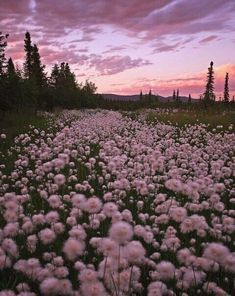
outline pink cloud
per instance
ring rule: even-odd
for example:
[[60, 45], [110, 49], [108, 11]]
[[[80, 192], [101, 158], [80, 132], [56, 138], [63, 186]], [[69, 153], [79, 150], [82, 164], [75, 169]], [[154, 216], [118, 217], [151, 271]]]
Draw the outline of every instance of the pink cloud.
[[103, 50], [103, 54], [117, 52], [123, 51], [123, 50], [127, 49], [127, 46], [111, 46], [110, 48], [104, 51]]
[[209, 36], [199, 41], [199, 43], [207, 43], [211, 41], [215, 40], [219, 37], [215, 35], [210, 35], [212, 36]]
[[147, 65], [148, 65], [152, 64], [148, 61], [140, 58], [136, 59], [131, 59], [131, 57], [127, 56], [120, 56], [118, 55], [114, 56], [104, 57], [97, 55], [91, 55], [90, 61], [89, 63], [90, 67], [94, 68], [102, 75], [111, 75], [119, 73], [129, 69], [136, 68]]
[[84, 65], [88, 59], [88, 56], [84, 55], [80, 55], [75, 53], [75, 52], [68, 50], [65, 49], [57, 50], [47, 47], [42, 47], [40, 50], [40, 55], [42, 56], [42, 60], [45, 64], [50, 65], [52, 65], [56, 63], [67, 62], [72, 65], [81, 64], [79, 65]]
[[43, 34], [50, 38], [60, 37], [68, 30], [82, 30], [83, 36], [77, 40], [80, 42], [87, 42], [91, 41], [95, 38], [96, 34], [101, 32], [101, 25], [110, 25], [126, 31], [129, 36], [143, 38], [151, 42], [154, 36], [163, 36], [175, 34], [192, 34], [200, 32], [221, 30], [226, 29], [231, 30], [234, 28], [228, 26], [227, 22], [232, 18], [232, 12], [235, 7], [235, 2], [232, 0], [197, 1], [199, 0], [180, 0], [176, 1], [172, 0], [147, 0], [149, 1], [135, 0], [130, 1], [122, 0], [114, 0], [110, 2], [109, 0], [61, 0], [58, 5], [58, 0], [45, 0], [35, 1], [36, 5], [33, 14], [29, 4], [30, 0], [13, 1], [15, 0], [8, 0], [3, 6], [3, 10], [0, 15], [3, 20], [7, 18], [12, 18], [11, 28], [7, 27], [11, 33], [16, 29], [18, 24], [28, 16], [32, 15], [34, 25], [39, 26]]
[[[186, 95], [186, 97], [189, 93], [194, 97], [199, 97], [199, 94], [203, 94], [205, 89], [206, 79], [206, 72], [201, 72], [194, 75], [195, 76], [185, 77], [179, 77], [175, 79], [166, 79], [162, 80], [154, 79], [139, 79], [130, 85], [124, 85], [112, 84], [112, 92], [120, 94], [138, 94], [142, 88], [144, 93], [148, 93], [149, 89], [152, 89], [153, 93], [158, 94], [165, 96], [172, 95], [174, 89], [179, 89], [181, 95]], [[215, 74], [215, 91], [218, 97], [223, 94], [224, 84], [224, 80], [226, 72], [228, 72], [230, 77], [229, 81], [230, 97], [235, 96], [235, 79], [234, 81], [235, 73], [235, 64], [226, 64], [214, 68]], [[111, 91], [110, 89], [106, 92]]]
[[181, 42], [177, 42], [173, 44], [167, 44], [163, 42], [158, 42], [160, 43], [157, 43], [154, 47], [153, 53], [160, 52], [169, 52], [176, 51], [182, 43]]

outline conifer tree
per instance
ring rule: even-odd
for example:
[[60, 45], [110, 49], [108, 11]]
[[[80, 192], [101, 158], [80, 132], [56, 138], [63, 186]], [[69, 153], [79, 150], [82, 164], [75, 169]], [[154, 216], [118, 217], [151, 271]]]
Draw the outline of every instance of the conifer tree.
[[150, 88], [148, 96], [148, 102], [151, 106], [152, 102], [152, 92]]
[[173, 94], [172, 98], [174, 102], [176, 99], [176, 93], [174, 89]]
[[6, 76], [7, 78], [7, 93], [6, 98], [7, 96], [8, 109], [14, 109], [18, 111], [20, 107], [22, 104], [21, 89], [20, 84], [21, 78], [19, 70], [16, 70], [14, 64], [12, 60], [12, 58], [9, 58], [7, 66]]
[[0, 34], [0, 77], [4, 74], [5, 62], [6, 62], [5, 53], [5, 49], [7, 45], [7, 39], [9, 35], [8, 34], [4, 35], [3, 35], [1, 31]]
[[10, 79], [16, 76], [17, 76], [17, 75], [14, 64], [12, 60], [12, 58], [9, 58], [7, 66], [7, 78]]
[[51, 75], [49, 80], [50, 86], [54, 87], [55, 88], [59, 87], [58, 86], [60, 71], [58, 64], [55, 64], [52, 69]]
[[224, 102], [227, 103], [229, 102], [229, 88], [228, 84], [229, 76], [227, 72], [225, 78], [224, 93]]
[[68, 63], [65, 64], [64, 73], [67, 87], [72, 89], [76, 89], [77, 86], [75, 74], [72, 71], [71, 73], [70, 67]]
[[177, 102], [179, 99], [179, 89], [177, 89], [176, 98]]
[[32, 78], [33, 64], [33, 47], [31, 41], [31, 37], [29, 32], [26, 32], [24, 42], [25, 42], [24, 47], [26, 55], [24, 66], [24, 74], [25, 78], [29, 79]]
[[143, 94], [141, 89], [140, 93], [140, 97], [139, 98], [141, 102], [143, 99]]
[[192, 101], [191, 94], [189, 94], [188, 101], [188, 102], [190, 105]]
[[211, 60], [210, 67], [208, 69], [207, 78], [206, 91], [205, 89], [204, 95], [204, 99], [206, 102], [213, 101], [215, 100], [214, 87], [214, 76], [213, 63]]
[[36, 44], [35, 43], [32, 49], [32, 78], [33, 78], [35, 82], [37, 87], [42, 87], [45, 85], [46, 81], [46, 76], [44, 72], [45, 65], [44, 67], [41, 62], [41, 58]]
[[8, 35], [3, 35], [1, 31], [0, 33], [0, 109], [2, 110], [6, 110], [8, 109], [8, 105], [6, 95], [7, 87], [6, 71], [6, 66], [5, 49], [7, 45], [7, 41]]

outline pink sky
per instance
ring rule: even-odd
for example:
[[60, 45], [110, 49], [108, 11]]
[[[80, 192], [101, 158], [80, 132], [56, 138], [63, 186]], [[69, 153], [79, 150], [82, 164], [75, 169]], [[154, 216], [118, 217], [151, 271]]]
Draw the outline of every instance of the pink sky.
[[24, 58], [23, 41], [25, 32], [30, 30], [32, 41], [38, 45], [43, 62], [48, 65], [47, 69], [48, 73], [54, 63], [65, 61], [71, 65], [72, 70], [76, 73], [78, 82], [84, 82], [87, 78], [96, 83], [99, 93], [137, 94], [142, 89], [144, 93], [152, 89], [153, 93], [163, 95], [171, 95], [174, 89], [179, 89], [181, 95], [187, 95], [191, 93], [193, 97], [197, 97], [204, 91], [207, 69], [211, 60], [215, 63], [215, 85], [217, 96], [222, 95], [225, 75], [229, 71], [230, 96], [235, 95], [235, 57], [234, 53], [235, 45], [235, 0], [229, 0], [135, 0], [6, 0], [0, 0], [0, 25], [2, 33], [10, 33], [7, 51], [7, 57], [11, 56], [18, 65], [22, 65]]

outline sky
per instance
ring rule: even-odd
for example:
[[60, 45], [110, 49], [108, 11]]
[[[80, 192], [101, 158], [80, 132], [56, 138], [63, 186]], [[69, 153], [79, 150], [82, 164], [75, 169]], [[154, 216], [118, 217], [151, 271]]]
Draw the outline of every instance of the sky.
[[197, 97], [204, 92], [207, 72], [210, 62], [214, 61], [215, 81], [215, 90], [218, 97], [223, 95], [225, 73], [229, 73], [230, 98], [235, 94], [235, 0], [0, 0], [0, 32], [9, 34], [8, 45], [6, 52], [7, 57], [11, 57], [20, 68], [24, 60], [24, 35], [26, 31], [30, 31], [32, 42], [38, 45], [40, 54], [49, 74], [54, 63], [68, 62], [75, 73], [79, 83], [84, 83], [86, 79], [96, 83], [98, 93], [138, 94], [141, 90], [147, 94], [151, 88], [152, 93], [165, 96], [172, 95], [174, 89], [179, 89], [180, 95], [190, 95]]

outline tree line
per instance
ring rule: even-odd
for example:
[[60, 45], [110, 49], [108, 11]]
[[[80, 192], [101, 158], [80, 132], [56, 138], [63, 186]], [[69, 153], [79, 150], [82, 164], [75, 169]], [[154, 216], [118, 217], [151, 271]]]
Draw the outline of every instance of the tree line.
[[5, 52], [7, 45], [7, 40], [9, 36], [5, 35], [0, 32], [0, 110], [5, 111], [11, 110], [18, 111], [28, 109], [36, 111], [40, 109], [50, 111], [57, 107], [64, 108], [92, 108], [97, 107], [98, 103], [104, 101], [101, 95], [96, 94], [96, 87], [94, 83], [87, 80], [84, 85], [77, 83], [75, 75], [71, 70], [69, 64], [63, 61], [59, 64], [55, 64], [49, 76], [45, 71], [45, 65], [42, 64], [41, 57], [37, 45], [32, 43], [31, 37], [29, 32], [26, 32], [24, 42], [25, 58], [22, 69], [20, 69], [14, 65], [12, 58], [6, 59]]

